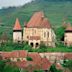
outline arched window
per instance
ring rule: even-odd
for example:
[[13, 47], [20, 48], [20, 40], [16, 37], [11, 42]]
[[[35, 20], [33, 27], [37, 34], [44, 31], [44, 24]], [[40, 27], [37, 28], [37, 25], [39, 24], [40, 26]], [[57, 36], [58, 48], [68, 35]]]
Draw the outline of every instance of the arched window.
[[38, 45], [40, 44], [36, 43], [36, 47], [40, 46]]
[[32, 42], [29, 44], [33, 47], [34, 46]]
[[49, 37], [49, 32], [45, 33], [47, 32], [44, 32], [44, 37]]

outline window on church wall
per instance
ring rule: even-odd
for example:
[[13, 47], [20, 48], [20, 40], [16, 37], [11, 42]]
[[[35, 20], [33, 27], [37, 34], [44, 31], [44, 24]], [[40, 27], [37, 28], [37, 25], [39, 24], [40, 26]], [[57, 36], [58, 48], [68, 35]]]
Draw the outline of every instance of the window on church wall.
[[49, 32], [47, 32], [47, 37], [49, 37]]
[[36, 35], [36, 30], [34, 32]]
[[34, 29], [32, 29], [32, 35], [35, 35], [36, 34], [36, 30]]
[[46, 32], [44, 32], [44, 37], [46, 37]]
[[29, 36], [27, 36], [27, 39], [29, 39]]
[[34, 29], [32, 29], [32, 35], [34, 35]]
[[49, 32], [45, 33], [47, 32], [44, 32], [44, 37], [49, 37]]

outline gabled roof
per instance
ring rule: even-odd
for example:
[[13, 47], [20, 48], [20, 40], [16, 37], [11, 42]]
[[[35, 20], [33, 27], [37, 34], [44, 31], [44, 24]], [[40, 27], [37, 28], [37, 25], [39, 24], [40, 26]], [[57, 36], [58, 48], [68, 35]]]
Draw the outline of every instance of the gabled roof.
[[11, 52], [2, 52], [1, 55], [3, 58], [10, 58], [11, 54]]
[[42, 12], [35, 12], [33, 16], [32, 16], [30, 20], [27, 24], [27, 27], [38, 28], [50, 28], [50, 24], [48, 20], [46, 20], [48, 19], [44, 17], [44, 13]]
[[26, 58], [27, 56], [27, 51], [23, 50], [16, 50], [18, 51], [6, 52], [0, 52], [0, 55], [4, 58]]
[[65, 53], [64, 58], [72, 60], [72, 53]]
[[42, 62], [41, 66], [42, 64], [42, 69], [44, 70], [48, 70], [52, 64], [51, 64], [47, 58], [42, 58], [42, 59], [41, 63]]
[[72, 31], [72, 27], [70, 23], [68, 23], [67, 26], [66, 31]]
[[13, 30], [22, 30], [21, 26], [18, 19], [17, 17]]
[[44, 18], [42, 22], [41, 27], [50, 28], [51, 28], [51, 26], [47, 18]]
[[27, 51], [23, 50], [16, 50], [18, 51], [14, 51], [11, 53], [11, 57], [17, 58], [22, 57], [23, 58], [27, 57]]
[[29, 53], [28, 56], [32, 58], [34, 62], [39, 63], [40, 63], [41, 59], [41, 56], [37, 53]]

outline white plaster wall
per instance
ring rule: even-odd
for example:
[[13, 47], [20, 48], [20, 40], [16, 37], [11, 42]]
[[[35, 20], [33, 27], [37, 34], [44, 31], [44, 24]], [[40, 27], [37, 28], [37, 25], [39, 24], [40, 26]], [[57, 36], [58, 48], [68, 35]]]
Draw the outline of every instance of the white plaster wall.
[[13, 42], [20, 41], [22, 41], [22, 33], [20, 32], [13, 32]]

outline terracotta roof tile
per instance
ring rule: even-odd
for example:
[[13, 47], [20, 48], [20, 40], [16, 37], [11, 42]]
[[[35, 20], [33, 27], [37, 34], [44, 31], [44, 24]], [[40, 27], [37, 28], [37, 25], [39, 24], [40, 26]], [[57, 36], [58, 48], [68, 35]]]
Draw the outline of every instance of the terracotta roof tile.
[[41, 56], [37, 53], [29, 53], [28, 56], [32, 58], [34, 62], [39, 63], [41, 62]]
[[68, 27], [67, 26], [66, 31], [72, 31], [72, 27]]
[[13, 51], [11, 54], [11, 57], [23, 57], [23, 58], [27, 56], [27, 51], [21, 50], [17, 51]]
[[48, 20], [46, 19], [48, 18], [44, 18], [42, 22], [41, 26], [47, 28], [51, 28], [51, 26]]
[[16, 65], [21, 68], [26, 68], [26, 69], [30, 67], [30, 64], [33, 70], [38, 69], [36, 70], [40, 69], [44, 70], [48, 70], [49, 67], [50, 69], [51, 64], [46, 58], [42, 58], [40, 61], [40, 62], [37, 63], [36, 61], [28, 61], [16, 62]]
[[51, 64], [47, 58], [42, 58], [41, 62], [42, 62], [41, 66], [42, 64], [42, 69], [44, 70], [48, 70], [50, 68]]
[[20, 68], [26, 68], [27, 66], [27, 61], [19, 61], [15, 63], [17, 67], [18, 66]]
[[11, 54], [11, 52], [3, 52], [0, 54], [4, 59], [9, 58], [10, 58]]
[[72, 58], [72, 53], [65, 53], [64, 58], [69, 59], [71, 60]]
[[66, 29], [66, 31], [72, 31], [72, 27], [70, 23], [68, 23]]
[[31, 18], [27, 25], [27, 27], [31, 27], [40, 28], [50, 28], [50, 24], [48, 20], [46, 19], [48, 18], [44, 18], [44, 13], [42, 12], [38, 12], [34, 13], [34, 14]]
[[22, 30], [22, 29], [19, 22], [18, 18], [17, 17], [13, 30]]

